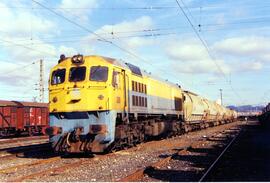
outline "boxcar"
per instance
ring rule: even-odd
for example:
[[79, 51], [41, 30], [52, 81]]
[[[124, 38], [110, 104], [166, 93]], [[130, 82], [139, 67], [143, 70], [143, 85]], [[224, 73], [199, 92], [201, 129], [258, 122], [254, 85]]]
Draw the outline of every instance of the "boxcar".
[[0, 137], [6, 136], [26, 134], [30, 135], [35, 134], [42, 133], [43, 130], [47, 127], [49, 118], [48, 117], [48, 104], [46, 103], [27, 102], [11, 101], [0, 100]]

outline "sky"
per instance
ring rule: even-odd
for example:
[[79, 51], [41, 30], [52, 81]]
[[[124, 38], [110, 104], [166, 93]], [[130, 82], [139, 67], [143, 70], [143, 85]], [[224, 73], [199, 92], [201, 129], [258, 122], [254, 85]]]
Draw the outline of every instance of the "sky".
[[28, 101], [39, 100], [39, 65], [41, 58], [44, 62], [45, 88], [45, 102], [48, 101], [48, 80], [50, 68], [57, 64], [60, 53], [70, 57], [79, 53], [85, 55], [100, 55], [120, 59], [138, 66], [144, 70], [169, 81], [180, 84], [183, 89], [192, 91], [212, 100], [220, 100], [220, 89], [222, 89], [223, 105], [264, 105], [270, 101], [270, 87], [268, 73], [270, 66], [270, 10], [270, 1], [238, 0], [225, 0], [221, 1], [207, 0], [178, 0], [179, 6], [175, 0], [82, 0], [78, 1], [68, 0], [56, 0], [52, 1], [38, 0], [0, 0], [0, 15], [0, 100], [11, 100]]

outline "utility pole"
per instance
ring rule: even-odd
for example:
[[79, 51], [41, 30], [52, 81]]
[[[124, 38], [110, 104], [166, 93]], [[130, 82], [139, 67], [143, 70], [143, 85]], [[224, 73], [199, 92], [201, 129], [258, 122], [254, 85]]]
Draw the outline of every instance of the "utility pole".
[[221, 105], [223, 105], [223, 100], [222, 93], [222, 89], [218, 89], [220, 90], [220, 93]]
[[43, 61], [44, 60], [40, 59], [40, 72], [39, 87], [39, 100], [40, 102], [44, 102], [44, 73], [43, 73], [44, 71], [43, 66], [44, 68]]

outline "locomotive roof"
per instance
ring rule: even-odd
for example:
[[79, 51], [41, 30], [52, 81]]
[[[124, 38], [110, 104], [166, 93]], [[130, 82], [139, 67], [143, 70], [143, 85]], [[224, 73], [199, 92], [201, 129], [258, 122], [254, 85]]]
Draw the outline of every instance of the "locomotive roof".
[[[112, 57], [107, 57], [99, 55], [84, 55], [85, 58], [89, 58], [93, 57], [102, 58], [102, 59], [110, 64], [118, 66], [123, 68], [127, 70], [129, 70], [135, 75], [139, 76], [148, 77], [165, 83], [172, 86], [177, 87], [181, 87], [178, 83], [174, 83], [152, 74], [147, 72], [139, 67], [130, 63], [124, 61], [120, 59], [110, 58]], [[65, 57], [63, 61], [66, 61], [71, 59], [73, 57]]]
[[0, 100], [0, 106], [16, 106], [20, 107], [18, 106], [23, 107], [48, 107], [48, 103], [44, 103], [32, 102], [28, 102], [16, 101]]
[[[114, 65], [116, 65], [131, 71], [134, 74], [140, 76], [149, 77], [166, 83], [175, 87], [179, 87], [181, 85], [176, 84], [157, 76], [153, 75], [150, 73], [149, 73], [137, 66], [123, 61], [124, 60], [119, 60], [112, 58], [109, 57], [97, 56], [102, 58], [108, 62]], [[139, 72], [141, 73], [139, 75], [138, 71]], [[139, 68], [139, 71], [138, 70]]]

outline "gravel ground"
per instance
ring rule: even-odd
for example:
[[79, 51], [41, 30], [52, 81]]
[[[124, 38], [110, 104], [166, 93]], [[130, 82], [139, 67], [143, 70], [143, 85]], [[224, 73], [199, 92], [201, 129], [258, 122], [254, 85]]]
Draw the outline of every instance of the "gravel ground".
[[[53, 162], [41, 164], [29, 166], [12, 170], [13, 171], [9, 171], [6, 173], [1, 173], [0, 180], [2, 182], [9, 181], [28, 175], [30, 172], [31, 174], [39, 172], [41, 170], [46, 170], [54, 168], [59, 167], [65, 164], [73, 163], [76, 161], [80, 161], [76, 158], [70, 158], [68, 159], [64, 158]], [[35, 161], [32, 160], [31, 163], [37, 162], [37, 160]], [[43, 181], [42, 179], [38, 181]], [[26, 162], [22, 163], [25, 164], [25, 163]], [[16, 165], [18, 165], [17, 162]]]
[[[67, 169], [50, 173], [30, 179], [26, 179], [25, 181], [94, 181], [117, 181], [123, 178], [137, 170], [148, 166], [160, 160], [168, 155], [175, 153], [178, 149], [190, 147], [188, 153], [193, 153], [192, 157], [196, 155], [198, 158], [202, 158], [202, 156], [208, 154], [208, 152], [192, 152], [191, 150], [198, 146], [206, 148], [216, 142], [211, 137], [224, 137], [226, 129], [238, 127], [242, 123], [240, 122], [233, 123], [211, 128], [197, 132], [192, 132], [178, 137], [157, 141], [153, 141], [138, 145], [137, 147], [132, 148], [107, 155], [97, 155], [93, 158], [66, 158], [59, 161], [44, 165], [36, 166], [31, 167], [31, 168], [16, 172], [12, 177], [18, 177], [34, 172], [32, 171], [48, 169], [56, 167], [79, 160], [83, 160], [83, 162], [80, 166], [71, 167]], [[180, 167], [184, 169], [194, 162], [186, 160], [181, 160], [182, 163]], [[200, 171], [204, 167], [194, 167], [188, 170], [191, 171]], [[5, 179], [0, 179], [2, 181], [6, 181], [10, 176], [6, 176]], [[169, 168], [174, 167], [174, 164], [168, 164]], [[214, 141], [206, 141], [207, 137]], [[153, 181], [159, 181], [159, 179], [150, 179]]]
[[270, 128], [262, 126], [257, 122], [250, 122], [244, 129], [243, 131], [233, 144], [224, 155], [206, 178], [205, 181], [233, 181], [248, 182], [252, 181], [257, 182], [262, 182], [260, 181], [269, 182], [270, 180], [270, 176], [269, 172], [270, 168]]
[[[153, 168], [145, 170], [145, 175], [143, 179], [138, 181], [147, 182], [159, 181], [180, 182], [189, 181], [196, 182], [200, 180], [200, 179], [206, 171], [216, 159], [220, 154], [225, 147], [231, 140], [236, 134], [238, 128], [231, 128], [230, 130], [226, 130], [221, 133], [216, 133], [210, 137], [205, 137], [207, 138], [200, 139], [191, 145], [187, 150], [181, 151], [181, 153], [173, 156], [169, 163], [159, 168]], [[231, 179], [225, 179], [221, 180], [217, 179], [210, 179], [206, 181], [234, 181]], [[226, 178], [231, 175], [233, 171], [232, 170], [231, 174], [227, 174]], [[219, 169], [223, 171], [223, 166]], [[231, 161], [230, 163], [232, 166], [233, 164]]]

